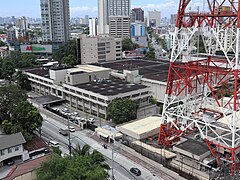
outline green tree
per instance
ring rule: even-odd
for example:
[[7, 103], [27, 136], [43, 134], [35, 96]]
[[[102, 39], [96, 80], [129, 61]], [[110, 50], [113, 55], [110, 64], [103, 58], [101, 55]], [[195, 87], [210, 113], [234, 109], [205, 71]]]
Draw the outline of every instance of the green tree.
[[0, 47], [5, 46], [5, 43], [0, 40]]
[[11, 115], [13, 112], [18, 103], [19, 102], [24, 101], [28, 98], [27, 97], [25, 93], [19, 86], [10, 84], [11, 85], [0, 87], [0, 124], [1, 124], [3, 120], [9, 120], [11, 119]]
[[27, 141], [31, 140], [32, 139], [34, 130], [40, 127], [41, 127], [43, 119], [42, 118], [38, 110], [31, 104], [26, 100], [26, 96], [25, 91], [22, 90], [19, 86], [15, 85], [10, 85], [8, 86], [0, 87], [0, 105], [1, 103], [0, 110], [0, 124], [3, 129], [5, 133], [10, 134], [20, 132], [22, 132]]
[[63, 45], [59, 47], [59, 48], [53, 55], [53, 59], [61, 62], [64, 57], [69, 57], [67, 56], [71, 55], [75, 58], [72, 59], [76, 60], [76, 41], [72, 40], [69, 41]]
[[150, 50], [146, 53], [145, 57], [151, 59], [155, 59], [155, 51], [154, 50]]
[[15, 66], [14, 62], [10, 59], [0, 59], [0, 78], [5, 78], [3, 79], [11, 80], [13, 73], [14, 75], [15, 70]]
[[108, 108], [107, 111], [108, 118], [111, 119], [114, 123], [118, 124], [130, 121], [131, 120], [136, 119], [137, 115], [137, 104], [136, 102], [131, 100], [132, 99], [124, 98], [116, 98], [110, 103]]
[[76, 61], [73, 55], [69, 55], [64, 57], [63, 57], [61, 61], [61, 64], [63, 64], [69, 67], [71, 67], [75, 65], [76, 63]]
[[54, 154], [61, 156], [62, 152], [59, 148], [60, 147], [51, 147], [52, 150]]
[[[71, 180], [76, 179], [100, 180], [104, 180], [107, 179], [108, 175], [106, 171], [109, 167], [109, 165], [107, 169], [104, 162], [105, 160], [102, 154], [95, 150], [92, 154], [88, 152], [83, 154], [82, 153], [78, 153], [74, 154], [74, 158], [69, 158], [68, 156], [64, 157], [62, 157], [58, 155], [52, 155], [48, 160], [43, 163], [41, 167], [37, 172], [37, 179], [39, 180], [60, 179], [67, 179]], [[84, 150], [78, 149], [78, 151], [82, 151]]]
[[17, 72], [13, 74], [13, 79], [16, 84], [17, 84], [23, 89], [27, 91], [30, 91], [31, 89], [30, 81], [29, 81], [27, 76], [25, 73], [24, 75], [22, 71], [17, 71]]
[[130, 38], [124, 38], [122, 41], [122, 51], [129, 50], [133, 50], [140, 47], [139, 46], [139, 45], [135, 43], [134, 44]]

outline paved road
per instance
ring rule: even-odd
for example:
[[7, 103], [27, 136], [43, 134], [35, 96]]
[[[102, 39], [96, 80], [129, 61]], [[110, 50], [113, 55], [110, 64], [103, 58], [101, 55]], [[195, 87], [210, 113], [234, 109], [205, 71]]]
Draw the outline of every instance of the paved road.
[[[53, 123], [53, 120], [49, 120], [49, 117], [48, 120], [45, 120], [42, 127], [43, 137], [47, 138], [46, 137], [50, 140], [54, 140], [59, 142], [60, 144], [60, 148], [64, 154], [68, 154], [68, 137], [62, 136], [62, 135], [58, 133], [58, 129], [66, 127], [66, 126], [59, 123]], [[129, 169], [134, 166], [127, 166], [129, 167], [128, 169], [124, 166], [114, 161], [113, 168], [114, 166], [114, 173], [115, 179], [122, 179], [137, 180], [141, 180], [146, 179], [141, 176], [138, 177], [129, 172]], [[70, 139], [71, 137], [71, 142], [74, 147], [79, 143], [82, 148], [85, 143], [90, 143], [86, 141], [88, 140], [86, 139], [84, 140], [80, 138], [85, 134], [82, 133], [77, 131], [73, 133], [71, 133]], [[94, 144], [94, 148], [103, 154], [107, 157], [106, 162], [111, 168], [111, 163], [112, 151], [109, 149], [105, 149], [99, 144], [95, 142]], [[113, 155], [114, 159], [118, 158], [118, 154], [114, 151]], [[105, 152], [108, 151], [108, 153]], [[107, 154], [108, 156], [105, 155]], [[111, 175], [111, 170], [110, 173]]]

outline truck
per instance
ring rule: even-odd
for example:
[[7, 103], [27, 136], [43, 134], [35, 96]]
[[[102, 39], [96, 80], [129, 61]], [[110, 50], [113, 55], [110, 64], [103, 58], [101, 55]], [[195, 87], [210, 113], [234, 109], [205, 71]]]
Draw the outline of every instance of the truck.
[[69, 132], [68, 133], [68, 129], [64, 129], [60, 128], [59, 131], [59, 133], [63, 135], [63, 136], [67, 136]]

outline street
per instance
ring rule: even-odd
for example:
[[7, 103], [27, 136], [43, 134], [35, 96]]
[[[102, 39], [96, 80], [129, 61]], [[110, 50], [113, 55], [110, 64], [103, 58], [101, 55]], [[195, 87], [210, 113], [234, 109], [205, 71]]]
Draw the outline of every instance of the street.
[[[114, 164], [113, 163], [114, 171], [114, 175], [115, 179], [123, 179], [138, 180], [149, 179], [147, 180], [154, 179], [156, 180], [160, 178], [158, 178], [153, 176], [149, 171], [135, 163], [129, 160], [125, 157], [117, 153], [117, 149], [113, 154]], [[58, 129], [61, 128], [66, 128], [66, 125], [54, 120], [54, 119], [43, 114], [42, 115], [44, 119], [43, 125], [42, 127], [43, 137], [48, 138], [48, 140], [54, 140], [59, 142], [62, 152], [68, 154], [68, 137], [66, 137], [58, 133]], [[107, 158], [106, 163], [108, 163], [111, 168], [112, 150], [110, 149], [103, 149], [102, 145], [88, 137], [86, 137], [86, 134], [80, 131], [75, 131], [77, 132], [71, 133], [71, 143], [74, 148], [78, 143], [82, 148], [85, 143], [89, 144], [92, 148], [97, 150], [100, 152]], [[140, 176], [136, 176], [128, 170], [132, 167], [136, 167], [140, 169], [142, 173], [142, 175]], [[108, 173], [111, 175], [111, 172]]]

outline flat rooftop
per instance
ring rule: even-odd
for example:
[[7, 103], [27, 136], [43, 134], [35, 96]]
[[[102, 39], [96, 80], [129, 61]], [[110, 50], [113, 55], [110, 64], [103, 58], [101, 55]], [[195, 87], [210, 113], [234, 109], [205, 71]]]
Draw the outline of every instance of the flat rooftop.
[[45, 96], [35, 97], [31, 99], [38, 104], [44, 104], [42, 105], [56, 102], [59, 102], [64, 101], [64, 100], [55, 96], [51, 95], [43, 95]]
[[136, 139], [143, 139], [149, 137], [147, 136], [152, 136], [158, 133], [159, 132], [160, 122], [160, 121], [162, 117], [158, 116], [151, 116], [143, 119], [138, 120], [128, 123], [125, 124], [121, 126], [118, 126], [117, 128], [120, 132], [124, 134], [132, 137]]
[[207, 145], [205, 144], [207, 143], [197, 141], [195, 140], [189, 139], [179, 144], [175, 145], [175, 147], [176, 147], [183, 150], [199, 156], [209, 151], [209, 149]]
[[23, 71], [33, 74], [47, 78], [50, 78], [49, 71], [49, 69], [47, 68], [38, 67], [36, 68], [26, 69]]
[[130, 84], [130, 83], [120, 79], [112, 78], [110, 79], [99, 81], [94, 82], [94, 81], [86, 83], [75, 85], [74, 86], [85, 90], [100, 94], [106, 96], [112, 96], [137, 90], [147, 88], [147, 86], [138, 84]]
[[139, 74], [143, 76], [143, 78], [146, 78], [159, 81], [167, 81], [168, 71], [169, 65], [169, 61], [155, 61], [136, 59], [129, 59], [127, 60], [120, 60], [112, 62], [96, 63], [92, 65], [94, 65], [109, 68], [119, 71], [128, 70], [139, 70]]

